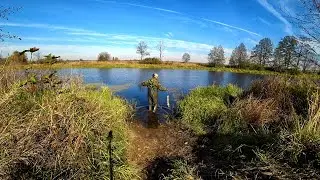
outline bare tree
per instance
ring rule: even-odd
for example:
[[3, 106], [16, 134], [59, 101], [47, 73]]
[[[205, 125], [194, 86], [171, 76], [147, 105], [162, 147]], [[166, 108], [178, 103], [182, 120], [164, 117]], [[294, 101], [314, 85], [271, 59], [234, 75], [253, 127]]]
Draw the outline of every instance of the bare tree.
[[300, 2], [301, 8], [300, 6], [299, 11], [293, 14], [288, 11], [287, 12], [285, 8], [286, 13], [289, 18], [290, 21], [297, 27], [301, 29], [309, 36], [310, 36], [310, 39], [320, 44], [320, 0], [299, 0]]
[[187, 63], [188, 62], [189, 62], [191, 58], [189, 53], [184, 53], [182, 57], [182, 61]]
[[286, 36], [280, 41], [275, 51], [274, 67], [275, 67], [281, 70], [285, 69], [289, 69], [295, 63], [293, 63], [296, 57], [296, 50], [298, 43], [297, 39], [293, 36]]
[[[8, 20], [8, 16], [9, 16], [19, 10], [20, 10], [20, 8], [6, 7], [0, 6], [0, 19]], [[0, 41], [2, 41], [2, 42], [6, 39], [17, 39], [21, 40], [22, 39], [17, 36], [12, 34], [9, 34], [11, 33], [5, 31], [2, 26], [1, 28], [0, 26]]]
[[159, 50], [159, 55], [161, 62], [163, 58], [163, 54], [166, 47], [163, 41], [160, 41], [156, 48]]
[[140, 41], [142, 42], [138, 42], [140, 43], [138, 44], [136, 53], [139, 54], [140, 54], [141, 58], [141, 61], [145, 55], [146, 56], [150, 55], [149, 51], [148, 53], [148, 46], [144, 41]]
[[299, 43], [298, 43], [295, 54], [296, 60], [296, 67], [298, 68], [302, 67], [301, 68], [304, 73], [316, 60], [317, 54], [315, 53], [313, 48], [308, 44], [301, 42]]
[[[305, 42], [313, 46], [313, 53], [317, 54], [318, 52], [315, 51], [315, 49], [320, 48], [320, 0], [299, 0], [300, 4], [300, 8], [297, 8], [297, 12], [293, 13], [284, 8], [283, 8], [290, 22], [296, 27], [302, 30], [305, 34], [300, 37], [300, 40]], [[312, 63], [319, 68], [320, 68], [320, 58], [314, 58]], [[319, 53], [317, 57], [320, 57]]]
[[224, 65], [225, 61], [224, 50], [222, 46], [217, 46], [219, 47], [213, 47], [215, 48], [211, 49], [209, 55], [208, 53], [208, 58], [209, 64], [215, 66], [219, 66]]
[[257, 59], [257, 63], [261, 65], [265, 66], [266, 64], [271, 58], [273, 54], [273, 45], [271, 39], [267, 38], [265, 38], [261, 40], [260, 39], [259, 44], [258, 44], [254, 47], [252, 52], [251, 53], [251, 58], [253, 59]]

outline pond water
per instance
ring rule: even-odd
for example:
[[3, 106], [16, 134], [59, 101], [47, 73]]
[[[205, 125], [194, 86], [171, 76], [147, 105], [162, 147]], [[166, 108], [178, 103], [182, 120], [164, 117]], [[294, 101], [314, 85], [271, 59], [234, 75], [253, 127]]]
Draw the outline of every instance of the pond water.
[[[131, 103], [136, 104], [136, 119], [139, 119], [140, 123], [148, 128], [157, 128], [160, 124], [165, 122], [172, 113], [176, 104], [176, 100], [185, 95], [191, 90], [200, 86], [206, 86], [215, 84], [224, 86], [230, 83], [235, 84], [244, 89], [248, 88], [254, 80], [265, 78], [261, 75], [243, 74], [227, 72], [216, 72], [200, 70], [179, 70], [157, 69], [145, 69], [123, 68], [114, 68], [110, 69], [102, 68], [71, 68], [69, 69], [64, 69], [58, 70], [58, 75], [62, 76], [79, 75], [83, 78], [84, 82], [88, 84], [93, 84], [97, 86], [106, 85], [112, 89], [117, 95], [127, 100]], [[156, 114], [150, 113], [148, 109], [147, 88], [143, 87], [138, 87], [140, 83], [151, 78], [153, 73], [157, 73], [161, 84], [169, 90], [166, 92], [159, 92], [159, 107]], [[170, 106], [167, 105], [167, 96], [169, 96], [169, 102]]]
[[244, 89], [249, 87], [252, 81], [265, 77], [261, 75], [244, 74], [227, 72], [217, 72], [198, 70], [179, 70], [157, 69], [145, 69], [123, 68], [114, 68], [110, 69], [102, 68], [74, 68], [72, 69], [64, 69], [58, 70], [58, 75], [79, 75], [83, 77], [85, 83], [92, 84], [102, 84], [107, 85], [116, 91], [116, 94], [128, 100], [137, 104], [137, 106], [145, 106], [148, 104], [147, 97], [147, 89], [138, 87], [141, 82], [150, 79], [153, 73], [159, 74], [159, 80], [164, 87], [168, 88], [169, 92], [159, 92], [159, 104], [163, 106], [167, 106], [167, 97], [169, 94], [170, 100], [170, 104], [175, 104], [175, 100], [178, 95], [186, 94], [193, 89], [200, 86], [206, 86], [214, 84], [222, 85], [224, 86], [230, 83], [235, 84]]

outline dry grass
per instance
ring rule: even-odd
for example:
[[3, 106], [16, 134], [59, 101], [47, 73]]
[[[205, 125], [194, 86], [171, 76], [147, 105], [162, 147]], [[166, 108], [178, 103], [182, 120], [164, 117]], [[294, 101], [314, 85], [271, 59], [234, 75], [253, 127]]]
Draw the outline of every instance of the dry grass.
[[298, 141], [304, 144], [309, 144], [311, 143], [320, 145], [320, 92], [316, 91], [310, 96], [309, 101], [309, 105], [308, 116], [306, 120], [300, 121], [297, 123], [295, 135]]
[[[11, 76], [2, 76], [1, 88], [0, 131], [0, 179], [109, 179], [109, 161], [107, 136], [109, 131], [113, 129], [114, 137], [113, 143], [114, 147], [113, 155], [115, 176], [116, 179], [131, 179], [136, 177], [136, 170], [127, 164], [125, 156], [128, 139], [126, 120], [131, 110], [124, 100], [114, 97], [109, 89], [104, 88], [100, 91], [87, 90], [83, 85], [73, 82], [73, 81], [57, 87], [50, 77], [49, 85], [43, 86], [45, 82], [46, 78], [41, 79], [23, 81], [12, 83], [8, 83]], [[30, 87], [36, 88], [30, 91]], [[23, 83], [22, 87], [17, 85]]]
[[262, 126], [266, 124], [274, 122], [279, 120], [278, 113], [279, 115], [279, 110], [277, 102], [273, 99], [265, 99], [263, 100], [254, 98], [250, 96], [246, 99], [240, 100], [236, 102], [233, 106], [233, 108], [237, 110], [237, 116], [244, 120], [248, 123], [257, 126]]

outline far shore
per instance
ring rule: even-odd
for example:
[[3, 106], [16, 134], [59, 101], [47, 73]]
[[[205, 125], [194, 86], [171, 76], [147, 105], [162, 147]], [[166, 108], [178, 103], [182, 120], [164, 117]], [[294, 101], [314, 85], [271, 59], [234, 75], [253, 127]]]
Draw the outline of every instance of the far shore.
[[[142, 64], [138, 62], [140, 61], [134, 60], [129, 60], [107, 61], [100, 61], [92, 60], [76, 61], [68, 60], [70, 61], [65, 61], [52, 64], [41, 64], [31, 63], [27, 65], [15, 65], [15, 67], [20, 68], [26, 68], [30, 67], [36, 69], [53, 69], [76, 68], [135, 68], [158, 69], [175, 69], [198, 70], [203, 70], [219, 72], [223, 72], [244, 73], [248, 74], [267, 75], [282, 75], [286, 76], [290, 74], [277, 72], [266, 70], [258, 70], [242, 69], [226, 67], [210, 67], [205, 63], [198, 63], [190, 62], [186, 63], [173, 61], [164, 61], [160, 64]], [[320, 78], [320, 75], [316, 74], [307, 74], [302, 73], [294, 76], [303, 77], [308, 77], [318, 79]]]

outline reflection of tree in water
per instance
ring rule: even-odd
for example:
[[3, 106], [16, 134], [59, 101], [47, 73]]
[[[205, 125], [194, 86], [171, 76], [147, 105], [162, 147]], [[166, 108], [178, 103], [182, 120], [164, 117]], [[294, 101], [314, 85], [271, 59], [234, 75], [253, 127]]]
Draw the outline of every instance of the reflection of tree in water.
[[113, 80], [111, 73], [112, 75], [111, 69], [102, 69], [98, 68], [97, 70], [98, 70], [99, 81], [101, 81], [106, 84], [110, 84], [112, 82], [112, 78]]
[[244, 89], [248, 88], [254, 80], [262, 79], [266, 76], [260, 75], [245, 74], [235, 73], [228, 73], [227, 77], [224, 78], [228, 79], [226, 81], [228, 84], [231, 83], [236, 85]]
[[223, 84], [224, 82], [224, 72], [216, 72], [208, 71], [208, 76], [207, 74], [208, 80], [208, 85], [225, 85]]
[[183, 70], [182, 73], [183, 71], [182, 76], [183, 76], [182, 79], [183, 82], [181, 83], [185, 84], [185, 85], [190, 83], [190, 70]]

